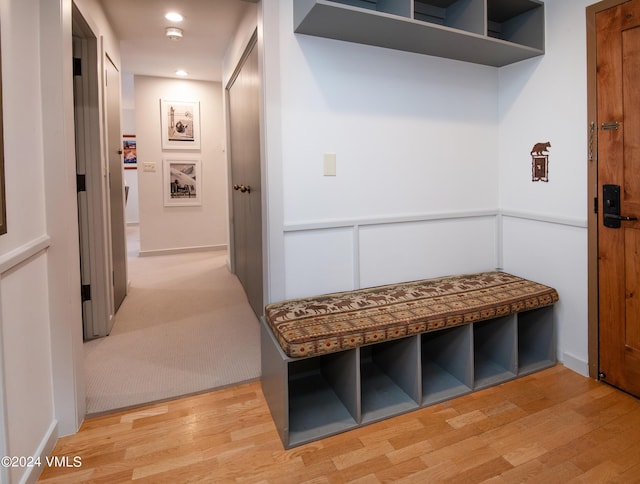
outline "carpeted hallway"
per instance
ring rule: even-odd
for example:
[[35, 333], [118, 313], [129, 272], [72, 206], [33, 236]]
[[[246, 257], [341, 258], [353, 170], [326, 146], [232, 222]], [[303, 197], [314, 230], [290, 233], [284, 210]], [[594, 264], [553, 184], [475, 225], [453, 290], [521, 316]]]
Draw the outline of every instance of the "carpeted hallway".
[[228, 271], [226, 265], [227, 254], [223, 251], [216, 251], [146, 257], [138, 257], [139, 237], [137, 227], [128, 227], [129, 276], [130, 284], [129, 292], [118, 313], [110, 336], [84, 343], [87, 405], [87, 414], [92, 415], [183, 395], [200, 392], [258, 378], [260, 374], [260, 345], [259, 324], [247, 301], [238, 279]]

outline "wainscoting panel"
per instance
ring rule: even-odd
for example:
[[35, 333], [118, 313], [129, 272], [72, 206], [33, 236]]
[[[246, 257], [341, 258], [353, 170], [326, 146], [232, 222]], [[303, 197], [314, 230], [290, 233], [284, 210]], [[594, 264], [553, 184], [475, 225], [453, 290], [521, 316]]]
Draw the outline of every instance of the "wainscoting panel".
[[285, 253], [286, 299], [354, 289], [354, 230], [351, 226], [344, 228], [332, 228], [296, 231], [285, 233]]
[[587, 220], [563, 220], [540, 217], [536, 220], [526, 214], [504, 213], [502, 217], [502, 249], [503, 267], [505, 271], [549, 285], [557, 289], [561, 300], [555, 305], [554, 314], [556, 321], [558, 359], [571, 369], [586, 376], [588, 372], [588, 325], [587, 268]]
[[364, 287], [441, 276], [493, 270], [497, 267], [496, 236], [496, 215], [420, 221], [379, 225], [372, 225], [361, 227], [359, 233], [359, 246], [360, 286]]

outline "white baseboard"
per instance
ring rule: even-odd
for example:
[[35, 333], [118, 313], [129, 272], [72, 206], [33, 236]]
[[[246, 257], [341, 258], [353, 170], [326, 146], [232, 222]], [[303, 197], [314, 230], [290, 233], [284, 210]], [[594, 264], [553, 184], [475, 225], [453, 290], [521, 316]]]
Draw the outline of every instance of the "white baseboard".
[[22, 484], [29, 484], [37, 482], [46, 464], [46, 459], [52, 452], [58, 438], [58, 423], [55, 419], [51, 424], [40, 444], [33, 457], [35, 462], [40, 462], [41, 466], [28, 467], [27, 470], [19, 482]]
[[585, 361], [570, 354], [565, 352], [562, 357], [564, 366], [570, 369], [575, 372], [580, 374], [586, 377], [589, 377], [589, 370], [588, 361]]
[[222, 244], [224, 245], [206, 246], [193, 247], [175, 248], [166, 249], [144, 250], [139, 250], [139, 256], [141, 257], [163, 255], [167, 255], [176, 254], [197, 252], [216, 251], [223, 251], [227, 249], [227, 244]]

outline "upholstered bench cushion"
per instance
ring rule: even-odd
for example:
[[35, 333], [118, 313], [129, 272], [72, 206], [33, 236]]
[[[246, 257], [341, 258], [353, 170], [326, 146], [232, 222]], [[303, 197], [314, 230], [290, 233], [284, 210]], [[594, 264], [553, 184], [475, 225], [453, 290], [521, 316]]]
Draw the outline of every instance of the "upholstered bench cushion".
[[305, 357], [345, 350], [364, 345], [493, 318], [553, 304], [558, 300], [557, 291], [550, 287], [503, 272], [486, 272], [481, 273], [409, 282], [285, 301], [268, 305], [265, 309], [266, 320], [283, 350], [289, 357]]

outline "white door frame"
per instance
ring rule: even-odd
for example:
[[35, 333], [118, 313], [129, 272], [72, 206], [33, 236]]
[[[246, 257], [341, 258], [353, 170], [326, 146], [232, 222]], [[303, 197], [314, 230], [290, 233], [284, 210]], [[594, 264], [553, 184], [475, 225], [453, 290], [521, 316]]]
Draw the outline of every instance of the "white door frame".
[[100, 83], [98, 61], [99, 52], [97, 39], [78, 10], [73, 8], [74, 58], [80, 58], [82, 75], [74, 77], [74, 94], [75, 100], [74, 119], [76, 138], [76, 154], [78, 174], [85, 174], [86, 192], [79, 193], [79, 226], [81, 245], [82, 270], [83, 284], [89, 284], [91, 288], [91, 300], [83, 303], [84, 329], [84, 340], [107, 335], [113, 320], [113, 290], [111, 281], [108, 216], [108, 180], [101, 152], [99, 102], [99, 87]]

